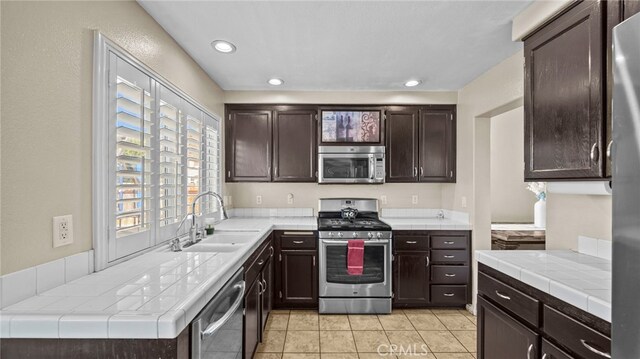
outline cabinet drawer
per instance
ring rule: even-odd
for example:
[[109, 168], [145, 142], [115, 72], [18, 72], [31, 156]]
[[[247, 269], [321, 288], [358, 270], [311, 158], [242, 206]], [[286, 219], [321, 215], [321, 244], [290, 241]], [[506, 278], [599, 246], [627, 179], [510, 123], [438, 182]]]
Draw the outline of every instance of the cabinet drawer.
[[587, 359], [596, 359], [611, 358], [611, 339], [592, 329], [570, 317], [561, 313], [556, 310], [545, 305], [543, 311], [543, 330], [556, 341], [572, 351], [580, 357]]
[[465, 235], [432, 235], [430, 239], [431, 239], [431, 245], [432, 249], [468, 249], [468, 237]]
[[284, 232], [280, 237], [280, 245], [282, 249], [315, 249], [317, 245], [317, 240], [315, 234], [312, 232]]
[[467, 284], [469, 276], [469, 266], [433, 265], [431, 268], [431, 279], [432, 283], [441, 284]]
[[545, 338], [542, 341], [542, 350], [541, 355], [546, 359], [575, 359], [565, 352], [549, 342]]
[[393, 243], [393, 248], [397, 250], [428, 250], [429, 246], [429, 240], [427, 236], [395, 236]]
[[259, 253], [253, 261], [245, 270], [245, 282], [252, 282], [258, 275], [271, 255], [272, 255], [274, 251], [271, 240], [257, 250]]
[[482, 273], [478, 273], [478, 292], [489, 298], [500, 306], [535, 326], [539, 326], [539, 311], [540, 303], [537, 299], [533, 298], [522, 292], [506, 284], [492, 278]]
[[460, 305], [468, 303], [467, 295], [468, 291], [466, 285], [431, 285], [431, 303], [436, 304], [443, 304]]
[[469, 256], [469, 250], [431, 250], [431, 262], [434, 263], [457, 264], [468, 264]]

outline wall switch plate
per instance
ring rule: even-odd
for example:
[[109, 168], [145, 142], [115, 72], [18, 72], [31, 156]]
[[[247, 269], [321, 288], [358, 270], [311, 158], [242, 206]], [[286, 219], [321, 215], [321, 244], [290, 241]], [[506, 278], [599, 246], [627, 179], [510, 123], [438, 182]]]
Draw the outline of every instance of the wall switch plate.
[[256, 204], [260, 205], [261, 203], [262, 205], [262, 197], [261, 195], [257, 195], [256, 198]]
[[412, 204], [418, 204], [418, 195], [412, 195], [411, 201], [412, 199]]
[[61, 216], [53, 217], [53, 246], [54, 248], [66, 245], [73, 244], [73, 226], [72, 215]]
[[381, 200], [381, 204], [384, 205], [388, 204], [387, 203], [387, 196], [385, 195], [381, 195], [380, 200]]
[[461, 207], [463, 208], [467, 208], [467, 198], [466, 196], [462, 196], [461, 201]]
[[287, 196], [287, 204], [293, 204], [294, 202], [294, 195], [291, 193], [290, 192]]

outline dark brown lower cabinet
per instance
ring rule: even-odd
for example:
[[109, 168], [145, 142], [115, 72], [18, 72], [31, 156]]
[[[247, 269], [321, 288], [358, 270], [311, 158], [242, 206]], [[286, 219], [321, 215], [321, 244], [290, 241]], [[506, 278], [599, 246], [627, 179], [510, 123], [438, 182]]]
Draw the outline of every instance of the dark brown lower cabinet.
[[295, 232], [287, 231], [283, 232], [277, 231], [275, 235], [276, 254], [275, 271], [275, 282], [276, 290], [275, 307], [282, 308], [318, 308], [318, 274], [317, 251], [317, 237], [315, 232]]
[[85, 358], [98, 359], [125, 358], [152, 358], [175, 359], [190, 359], [190, 327], [188, 326], [175, 339], [64, 339], [58, 338], [54, 339], [36, 338], [3, 338], [0, 342], [0, 358], [7, 359], [22, 359], [26, 358], [49, 359]]
[[261, 293], [261, 285], [259, 280], [257, 277], [253, 282], [247, 285], [247, 289], [245, 293], [244, 333], [244, 358], [252, 358], [254, 353], [261, 338], [261, 305], [260, 301]]
[[521, 282], [479, 262], [477, 310], [478, 318], [477, 336], [478, 358], [491, 359], [497, 358], [550, 359], [602, 359], [611, 357], [611, 324], [606, 321]]
[[428, 251], [403, 251], [394, 253], [393, 284], [394, 290], [394, 306], [398, 307], [409, 306], [420, 306], [429, 304], [429, 282]]
[[245, 293], [244, 332], [243, 345], [245, 358], [252, 358], [257, 347], [258, 343], [262, 341], [262, 334], [264, 329], [273, 304], [273, 256], [275, 252], [271, 235], [249, 258], [245, 263], [245, 280], [246, 288]]
[[393, 287], [393, 306], [401, 308], [435, 306], [457, 306], [461, 307], [471, 302], [471, 277], [470, 262], [471, 244], [470, 240], [471, 232], [467, 231], [450, 231], [437, 230], [433, 231], [393, 231], [393, 246], [394, 250], [392, 283]]
[[528, 328], [494, 305], [479, 296], [477, 304], [478, 332], [478, 356], [480, 359], [511, 358], [525, 358], [530, 359], [537, 358], [539, 338], [538, 334]]

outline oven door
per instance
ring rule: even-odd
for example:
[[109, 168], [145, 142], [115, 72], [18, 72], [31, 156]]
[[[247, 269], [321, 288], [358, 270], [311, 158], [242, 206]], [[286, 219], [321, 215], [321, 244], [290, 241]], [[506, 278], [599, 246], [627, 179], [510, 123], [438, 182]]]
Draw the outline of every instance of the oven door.
[[318, 183], [379, 183], [384, 182], [384, 178], [376, 178], [376, 173], [375, 169], [376, 163], [376, 154], [364, 153], [359, 154], [353, 153], [331, 153], [329, 154], [319, 154], [318, 163]]
[[320, 261], [319, 292], [319, 297], [391, 297], [391, 247], [390, 240], [365, 240], [364, 259], [364, 269], [362, 275], [348, 275], [347, 270], [347, 240], [339, 240], [321, 239], [319, 257]]

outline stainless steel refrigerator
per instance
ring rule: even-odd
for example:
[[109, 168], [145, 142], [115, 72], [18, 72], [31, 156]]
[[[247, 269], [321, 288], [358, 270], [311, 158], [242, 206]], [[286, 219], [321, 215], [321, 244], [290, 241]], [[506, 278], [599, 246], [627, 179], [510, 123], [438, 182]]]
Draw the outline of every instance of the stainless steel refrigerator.
[[614, 28], [613, 40], [614, 44], [613, 139], [613, 266], [612, 309], [612, 357], [621, 359], [632, 358], [640, 358], [640, 14], [630, 18]]

